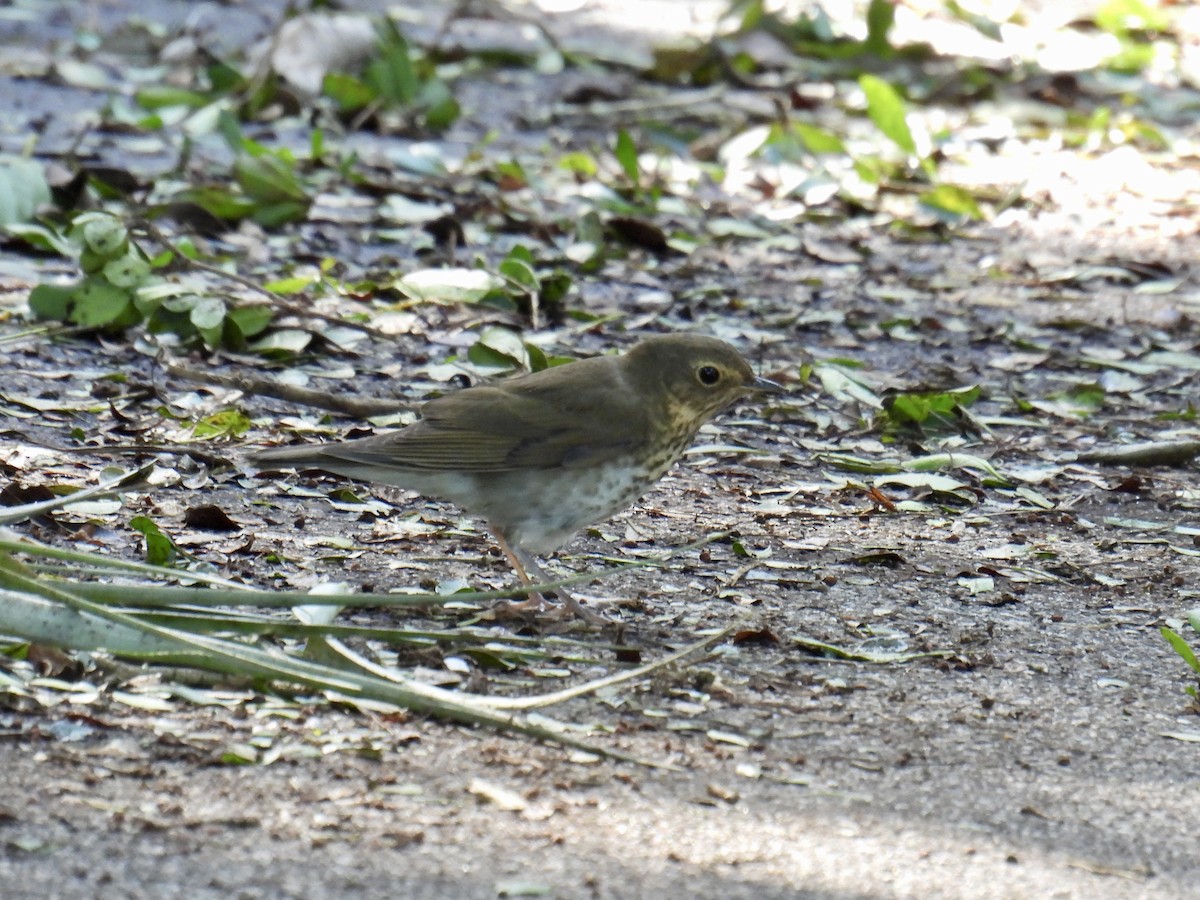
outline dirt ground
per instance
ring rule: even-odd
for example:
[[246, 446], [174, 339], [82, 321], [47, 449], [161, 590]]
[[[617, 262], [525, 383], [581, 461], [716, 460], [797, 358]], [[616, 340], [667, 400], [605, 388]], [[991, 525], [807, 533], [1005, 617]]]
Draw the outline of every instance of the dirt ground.
[[[698, 447], [633, 509], [579, 537], [555, 563], [568, 571], [679, 547], [717, 530], [733, 536], [583, 589], [625, 626], [619, 640], [647, 661], [733, 624], [742, 635], [651, 679], [548, 709], [596, 744], [659, 763], [655, 769], [412, 715], [260, 692], [247, 685], [198, 682], [195, 698], [162, 691], [158, 676], [99, 663], [73, 683], [0, 684], [0, 883], [34, 897], [777, 898], [1178, 898], [1197, 895], [1200, 722], [1185, 689], [1196, 680], [1158, 631], [1197, 604], [1200, 480], [1194, 465], [1137, 470], [1075, 461], [1075, 452], [1137, 440], [1197, 437], [1193, 420], [1162, 418], [1194, 404], [1198, 307], [1195, 157], [1144, 162], [1118, 150], [1090, 155], [1042, 146], [996, 161], [995, 182], [1018, 170], [1037, 203], [945, 240], [878, 226], [868, 217], [797, 223], [787, 242], [705, 247], [684, 262], [629, 261], [626, 278], [588, 282], [582, 301], [597, 315], [620, 314], [623, 327], [545, 329], [546, 344], [576, 356], [622, 346], [664, 325], [730, 337], [792, 391], [777, 404], [737, 406], [703, 431]], [[487, 589], [511, 578], [482, 530], [448, 506], [375, 491], [398, 505], [367, 514], [325, 502], [334, 480], [259, 478], [238, 468], [172, 457], [161, 485], [126, 493], [120, 513], [19, 526], [45, 542], [141, 557], [129, 517], [146, 514], [229, 577], [268, 587], [305, 587], [329, 579], [376, 590], [460, 578]], [[72, 428], [139, 441], [171, 434], [158, 407], [198, 396], [201, 411], [236, 402], [256, 419], [249, 443], [282, 439], [275, 420], [303, 413], [281, 401], [173, 380], [128, 337], [0, 344], [0, 392], [9, 415], [0, 421], [3, 483], [86, 483], [105, 455], [36, 449], [69, 446]], [[799, 373], [837, 359], [856, 361], [873, 392], [984, 387], [960, 443], [884, 440], [839, 389]], [[967, 475], [954, 497], [881, 486], [899, 510], [874, 501], [830, 454], [899, 461], [943, 449], [986, 456], [1010, 482], [1004, 488]], [[373, 397], [426, 370], [413, 360], [447, 354], [432, 338], [469, 325], [433, 311], [394, 344], [358, 348], [347, 390]], [[463, 686], [480, 693], [535, 693], [621, 669], [611, 634], [570, 632], [589, 657], [498, 673], [473, 665]], [[517, 72], [461, 85], [465, 114], [450, 142], [534, 106], [555, 82]], [[93, 96], [19, 80], [10, 63], [2, 79], [26, 112], [58, 96], [39, 126], [49, 152], [61, 152]], [[62, 271], [63, 261], [25, 256], [4, 269], [0, 338], [20, 332], [31, 272]], [[867, 662], [816, 656], [802, 641], [927, 655], [907, 662]], [[198, 490], [240, 529], [217, 538], [184, 525]], [[456, 613], [365, 613], [355, 621], [444, 627]], [[1111, 274], [1116, 266], [1178, 277], [1173, 291], [1141, 290]], [[118, 408], [87, 402], [115, 371], [140, 398]], [[1067, 407], [1073, 387], [1103, 382], [1104, 401], [1088, 414]], [[448, 677], [456, 671], [439, 651], [402, 660]], [[499, 635], [546, 636], [553, 628], [486, 622]], [[71, 27], [71, 5], [48, 4], [47, 30]], [[83, 4], [102, 26], [125, 5]], [[13, 397], [41, 397], [51, 410], [32, 417]], [[186, 3], [151, 10], [173, 28]], [[227, 355], [212, 367], [236, 372], [252, 364]], [[0, 662], [0, 678], [18, 677], [19, 665]]]

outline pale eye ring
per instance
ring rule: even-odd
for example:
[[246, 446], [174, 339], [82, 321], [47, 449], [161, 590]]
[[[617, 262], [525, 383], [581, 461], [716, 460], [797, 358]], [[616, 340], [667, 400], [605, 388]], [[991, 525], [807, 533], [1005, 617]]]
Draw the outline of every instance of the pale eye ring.
[[721, 377], [720, 372], [715, 366], [702, 366], [697, 371], [697, 376], [701, 384], [712, 387], [717, 384]]

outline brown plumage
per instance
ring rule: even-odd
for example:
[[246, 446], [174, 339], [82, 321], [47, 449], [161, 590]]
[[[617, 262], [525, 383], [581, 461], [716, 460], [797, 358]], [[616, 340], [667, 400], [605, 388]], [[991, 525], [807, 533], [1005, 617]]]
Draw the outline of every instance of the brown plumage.
[[489, 385], [477, 386], [427, 402], [421, 409], [421, 420], [399, 431], [358, 440], [268, 449], [252, 455], [254, 463], [319, 469], [351, 478], [399, 486], [448, 500], [489, 523], [520, 576], [540, 572], [530, 553], [548, 553], [560, 547], [580, 528], [604, 520], [628, 506], [661, 477], [690, 444], [700, 426], [722, 408], [750, 393], [780, 391], [778, 384], [756, 377], [742, 356], [726, 342], [693, 334], [647, 338], [624, 355], [592, 358]]

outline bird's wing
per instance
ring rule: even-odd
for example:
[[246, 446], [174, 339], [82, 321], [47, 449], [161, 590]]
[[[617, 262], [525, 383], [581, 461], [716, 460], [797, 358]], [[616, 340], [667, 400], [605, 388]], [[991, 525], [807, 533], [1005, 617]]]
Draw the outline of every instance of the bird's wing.
[[398, 432], [322, 448], [329, 457], [358, 464], [437, 471], [497, 472], [528, 468], [584, 467], [603, 463], [634, 451], [647, 437], [647, 411], [615, 388], [615, 397], [580, 388], [578, 379], [541, 378], [533, 382], [519, 378], [509, 385], [476, 387], [431, 401], [422, 408], [422, 420]]

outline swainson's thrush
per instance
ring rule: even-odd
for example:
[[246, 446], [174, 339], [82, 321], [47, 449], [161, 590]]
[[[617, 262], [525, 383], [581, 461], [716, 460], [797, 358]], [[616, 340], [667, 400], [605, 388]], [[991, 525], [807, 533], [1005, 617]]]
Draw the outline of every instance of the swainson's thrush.
[[[548, 581], [531, 555], [558, 550], [580, 528], [606, 519], [628, 506], [665, 473], [692, 441], [701, 425], [724, 407], [747, 394], [782, 390], [775, 382], [756, 377], [744, 358], [729, 343], [691, 334], [647, 338], [624, 355], [591, 358], [488, 385], [476, 386], [429, 401], [420, 410], [422, 419], [402, 430], [358, 440], [268, 449], [252, 455], [252, 462], [324, 471], [355, 479], [391, 485], [446, 499], [487, 522], [523, 583], [531, 583], [529, 574]], [[564, 593], [567, 607], [590, 621], [601, 620]]]

